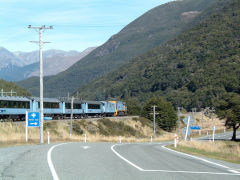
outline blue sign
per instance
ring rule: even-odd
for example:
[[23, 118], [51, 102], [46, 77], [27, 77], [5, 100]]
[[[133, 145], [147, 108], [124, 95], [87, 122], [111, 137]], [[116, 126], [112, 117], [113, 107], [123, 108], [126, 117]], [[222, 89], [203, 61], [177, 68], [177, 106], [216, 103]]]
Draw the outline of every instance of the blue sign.
[[[182, 129], [184, 136], [186, 133], [186, 131], [187, 127], [185, 127]], [[189, 127], [187, 135], [189, 136], [191, 133], [191, 129]]]
[[[192, 124], [194, 123], [194, 119], [190, 116], [185, 117], [183, 120], [185, 124], [188, 124], [188, 119], [189, 119], [189, 124], [191, 125]], [[189, 119], [190, 118], [190, 119]]]
[[201, 130], [201, 127], [199, 126], [190, 126], [190, 129], [193, 130]]
[[28, 127], [39, 127], [39, 112], [28, 112]]
[[0, 113], [2, 113], [6, 112], [6, 110], [0, 110]]
[[44, 120], [52, 120], [52, 117], [44, 117]]
[[213, 131], [216, 131], [216, 126], [213, 126]]

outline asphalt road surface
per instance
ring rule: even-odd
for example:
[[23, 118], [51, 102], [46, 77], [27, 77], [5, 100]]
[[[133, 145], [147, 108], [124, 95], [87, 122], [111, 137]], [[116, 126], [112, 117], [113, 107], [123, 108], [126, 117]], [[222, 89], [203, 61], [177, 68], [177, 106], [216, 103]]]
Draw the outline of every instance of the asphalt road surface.
[[[61, 144], [40, 145], [30, 146], [24, 146], [4, 148], [0, 148], [0, 179], [7, 180], [18, 179], [23, 180], [44, 179], [52, 179], [69, 180], [73, 179], [100, 180], [117, 180], [122, 179], [127, 180], [140, 179], [164, 179], [183, 180], [192, 179], [211, 180], [240, 179], [240, 165], [207, 158], [201, 158], [173, 151], [165, 147], [166, 143], [125, 143], [121, 144], [105, 143], [63, 143]], [[223, 136], [228, 139], [231, 134], [225, 133], [217, 136]]]

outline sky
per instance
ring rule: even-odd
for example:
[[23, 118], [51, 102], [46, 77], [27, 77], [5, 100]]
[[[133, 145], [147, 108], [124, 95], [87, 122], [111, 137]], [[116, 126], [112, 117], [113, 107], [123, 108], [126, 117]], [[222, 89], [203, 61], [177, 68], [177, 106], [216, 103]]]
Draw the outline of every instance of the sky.
[[59, 49], [68, 51], [73, 50], [82, 51], [89, 47], [99, 46], [108, 40], [113, 35], [117, 33], [125, 26], [149, 10], [159, 5], [169, 2], [171, 0], [0, 0], [0, 46], [12, 51], [22, 51], [27, 52], [37, 50], [38, 48], [37, 44], [30, 43], [29, 41], [37, 41], [39, 38], [38, 32], [33, 29], [27, 29], [28, 25], [36, 26], [40, 26], [44, 25], [48, 26], [53, 25], [53, 30], [45, 30], [43, 33], [43, 40], [51, 43], [44, 44], [43, 50], [54, 49]]

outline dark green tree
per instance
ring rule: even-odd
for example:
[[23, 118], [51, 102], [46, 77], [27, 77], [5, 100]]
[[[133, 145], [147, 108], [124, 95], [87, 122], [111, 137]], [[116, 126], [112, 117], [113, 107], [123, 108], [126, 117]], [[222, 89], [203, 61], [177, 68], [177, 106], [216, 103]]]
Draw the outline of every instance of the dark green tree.
[[219, 100], [217, 108], [217, 114], [221, 119], [225, 119], [226, 120], [225, 125], [227, 128], [231, 128], [233, 129], [233, 133], [232, 140], [236, 141], [236, 132], [237, 130], [240, 126], [240, 95], [235, 93], [228, 93], [220, 100]]
[[155, 105], [157, 106], [156, 109], [156, 113], [159, 113], [157, 114], [156, 115], [156, 122], [159, 127], [165, 130], [170, 132], [171, 131], [176, 127], [177, 117], [176, 111], [174, 109], [171, 103], [162, 98], [156, 97], [157, 98], [153, 98], [148, 101], [143, 108], [142, 115], [147, 118], [153, 121], [153, 115], [150, 113], [153, 113], [153, 107], [151, 106]]
[[142, 107], [138, 100], [135, 98], [131, 98], [133, 99], [128, 99], [126, 100], [127, 108], [127, 113], [130, 115], [140, 115], [142, 110]]

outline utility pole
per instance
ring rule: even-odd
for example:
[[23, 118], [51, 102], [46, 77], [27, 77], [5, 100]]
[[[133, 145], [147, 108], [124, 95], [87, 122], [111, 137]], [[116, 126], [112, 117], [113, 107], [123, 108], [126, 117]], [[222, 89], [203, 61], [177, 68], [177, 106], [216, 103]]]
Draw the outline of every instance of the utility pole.
[[153, 135], [155, 138], [156, 132], [156, 122], [155, 118], [156, 114], [160, 114], [158, 113], [156, 113], [156, 107], [158, 107], [154, 105], [153, 107], [152, 105], [153, 109], [153, 113], [149, 113], [152, 114], [153, 114]]
[[30, 29], [34, 29], [39, 32], [39, 41], [31, 41], [31, 42], [39, 44], [39, 53], [40, 69], [40, 143], [44, 143], [43, 136], [43, 66], [42, 51], [42, 47], [44, 43], [50, 43], [48, 42], [43, 42], [42, 40], [42, 36], [43, 30], [48, 29], [53, 29], [53, 26], [45, 26], [45, 25], [37, 27], [33, 27], [30, 25], [27, 27]]
[[70, 138], [72, 135], [72, 125], [73, 111], [73, 104], [74, 98], [72, 95], [71, 104], [71, 114], [70, 127]]
[[178, 114], [178, 137], [180, 133], [180, 119], [181, 107], [177, 107], [178, 111], [177, 116]]

